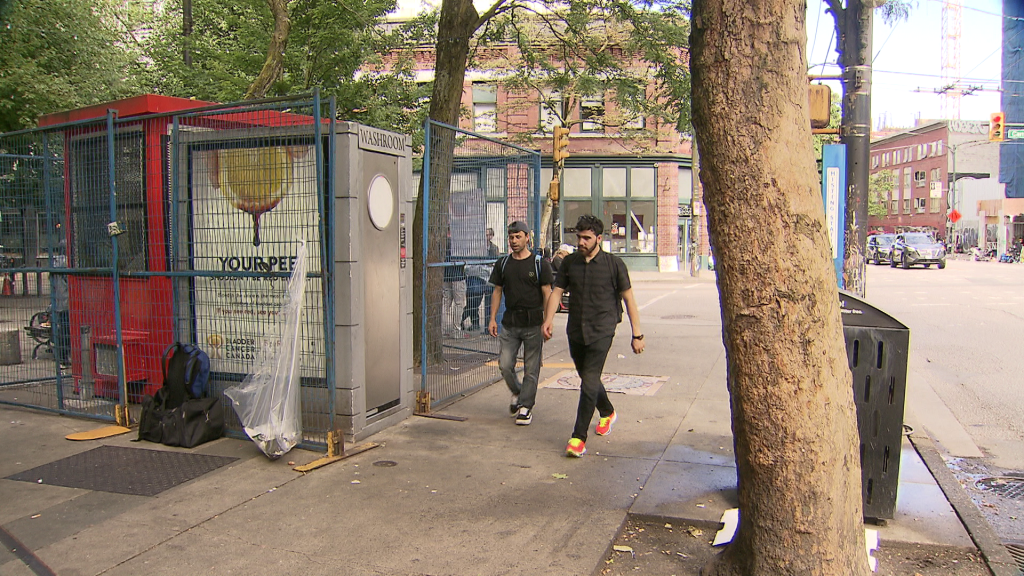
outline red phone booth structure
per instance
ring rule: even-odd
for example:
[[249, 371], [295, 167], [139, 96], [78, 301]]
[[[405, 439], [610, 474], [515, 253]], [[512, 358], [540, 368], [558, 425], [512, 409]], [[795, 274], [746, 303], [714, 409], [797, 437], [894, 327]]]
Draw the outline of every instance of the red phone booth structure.
[[[93, 383], [95, 396], [118, 399], [118, 364], [115, 311], [120, 309], [125, 375], [130, 401], [138, 402], [143, 395], [153, 395], [163, 382], [160, 360], [165, 349], [174, 342], [172, 280], [164, 274], [168, 269], [169, 143], [174, 114], [209, 104], [193, 100], [153, 95], [146, 95], [41, 117], [39, 127], [63, 125], [63, 158], [64, 206], [54, 206], [55, 212], [64, 215], [60, 241], [66, 245], [67, 266], [76, 271], [68, 277], [70, 330], [71, 368], [76, 390]], [[110, 272], [113, 252], [110, 234], [118, 233], [119, 302], [115, 303], [114, 279]], [[115, 162], [116, 222], [120, 231], [111, 229], [110, 158]], [[117, 113], [113, 151], [109, 149], [106, 121], [109, 109]]]

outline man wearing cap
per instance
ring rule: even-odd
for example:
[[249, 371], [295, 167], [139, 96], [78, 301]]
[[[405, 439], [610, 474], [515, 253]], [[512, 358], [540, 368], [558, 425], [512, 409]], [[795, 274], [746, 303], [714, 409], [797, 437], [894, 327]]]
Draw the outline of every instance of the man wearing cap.
[[575, 227], [578, 241], [578, 250], [563, 259], [554, 290], [547, 302], [542, 330], [545, 340], [552, 337], [554, 317], [563, 292], [569, 290], [569, 315], [567, 326], [569, 349], [581, 381], [579, 401], [574, 429], [566, 449], [567, 456], [580, 457], [586, 452], [585, 444], [595, 409], [599, 412], [599, 421], [595, 430], [598, 435], [608, 435], [618, 417], [601, 380], [607, 355], [611, 346], [617, 324], [621, 321], [622, 303], [625, 302], [632, 329], [631, 348], [636, 355], [642, 353], [645, 345], [639, 322], [639, 314], [626, 266], [620, 258], [600, 249], [604, 227], [602, 220], [586, 213], [578, 219]]
[[[526, 224], [519, 220], [508, 225], [507, 233], [510, 254], [495, 263], [489, 282], [494, 285], [491, 301], [488, 330], [492, 337], [500, 338], [499, 369], [512, 395], [510, 410], [519, 426], [531, 424], [540, 369], [543, 340], [541, 332], [545, 307], [553, 282], [553, 274], [549, 263], [529, 249], [530, 231]], [[522, 382], [518, 379], [515, 367], [520, 346], [523, 350], [524, 370]], [[496, 319], [502, 296], [506, 299], [500, 336]]]

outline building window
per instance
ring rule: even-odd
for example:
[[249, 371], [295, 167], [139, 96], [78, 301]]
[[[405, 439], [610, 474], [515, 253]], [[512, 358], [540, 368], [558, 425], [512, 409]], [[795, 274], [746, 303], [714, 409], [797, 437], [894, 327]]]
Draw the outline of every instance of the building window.
[[904, 184], [903, 189], [909, 193], [911, 186], [912, 168], [907, 166], [904, 170]]
[[906, 214], [910, 214], [911, 210], [911, 201], [908, 197], [903, 200], [903, 213]]
[[[656, 169], [652, 166], [597, 166], [593, 168], [566, 169], [564, 177], [565, 202], [562, 222], [564, 240], [572, 242], [573, 226], [580, 215], [590, 213], [597, 215], [605, 223], [605, 230], [602, 236], [605, 250], [616, 253], [656, 253], [657, 215], [656, 184], [657, 180]], [[593, 191], [591, 198], [579, 198], [588, 184]], [[569, 194], [570, 185], [573, 189], [573, 194]]]
[[879, 164], [879, 156], [880, 155], [876, 154], [871, 156], [871, 168], [872, 170], [878, 168]]
[[930, 198], [930, 213], [938, 213], [940, 209], [940, 198]]
[[603, 127], [602, 123], [605, 113], [605, 107], [603, 94], [595, 97], [587, 97], [582, 100], [581, 104], [580, 117], [582, 121], [581, 128], [583, 132], [603, 132]]
[[899, 213], [899, 209], [898, 200], [893, 200], [891, 201], [890, 206], [890, 213], [893, 214], [897, 214]]
[[924, 213], [926, 205], [926, 198], [915, 198], [914, 200], [915, 208], [917, 213]]
[[914, 174], [914, 179], [916, 187], [924, 187], [926, 182], [926, 173], [923, 171], [915, 171]]
[[560, 92], [556, 91], [546, 91], [543, 95], [541, 102], [539, 103], [540, 111], [539, 115], [541, 132], [547, 134], [552, 133], [554, 126], [562, 126], [561, 116], [563, 108], [563, 101]]
[[472, 87], [473, 101], [473, 130], [480, 133], [493, 133], [497, 131], [496, 109], [497, 107], [497, 91], [495, 85], [483, 82], [474, 82]]

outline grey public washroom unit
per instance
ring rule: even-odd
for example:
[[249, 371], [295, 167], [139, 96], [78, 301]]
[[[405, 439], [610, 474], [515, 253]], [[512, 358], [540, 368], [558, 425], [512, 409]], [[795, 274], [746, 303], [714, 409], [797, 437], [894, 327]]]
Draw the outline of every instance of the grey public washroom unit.
[[[323, 443], [331, 430], [341, 431], [348, 440], [359, 440], [409, 417], [414, 405], [412, 338], [412, 263], [406, 259], [414, 206], [410, 137], [349, 122], [321, 123], [319, 147], [312, 123], [292, 121], [286, 126], [267, 126], [256, 121], [241, 129], [235, 115], [231, 127], [181, 126], [174, 134], [171, 161], [176, 167], [171, 228], [175, 230], [170, 257], [174, 279], [174, 338], [204, 347], [211, 356], [211, 391], [218, 392], [241, 381], [251, 370], [256, 352], [277, 334], [274, 319], [299, 236], [307, 240], [311, 274], [307, 280], [301, 330], [303, 438], [312, 443]], [[319, 197], [316, 184], [322, 181], [327, 193]], [[329, 278], [334, 291], [324, 290], [324, 278]], [[241, 434], [236, 421], [231, 431]]]

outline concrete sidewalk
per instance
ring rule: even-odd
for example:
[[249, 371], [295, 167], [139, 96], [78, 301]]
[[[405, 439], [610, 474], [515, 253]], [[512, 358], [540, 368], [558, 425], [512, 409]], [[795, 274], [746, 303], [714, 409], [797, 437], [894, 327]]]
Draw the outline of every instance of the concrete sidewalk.
[[[628, 321], [613, 346], [605, 372], [668, 376], [654, 395], [613, 395], [619, 418], [612, 435], [589, 438], [587, 456], [577, 460], [564, 457], [579, 392], [542, 387], [531, 426], [515, 426], [508, 414], [508, 392], [500, 382], [453, 403], [442, 413], [467, 417], [466, 422], [415, 417], [369, 438], [383, 446], [304, 475], [294, 472], [288, 462], [305, 463], [320, 455], [297, 450], [271, 463], [250, 442], [224, 439], [197, 448], [193, 452], [236, 457], [235, 462], [149, 498], [0, 479], [0, 528], [57, 574], [85, 575], [266, 574], [420, 575], [591, 574], [598, 568], [628, 514], [712, 526], [735, 501], [735, 475], [717, 293], [707, 277], [695, 282], [684, 276], [653, 281], [634, 275], [649, 349], [641, 358], [628, 353]], [[904, 442], [896, 519], [879, 529], [881, 542], [903, 542], [974, 548], [971, 538], [911, 442]], [[153, 444], [131, 444], [131, 435], [79, 444], [63, 440], [66, 434], [98, 427], [95, 422], [0, 406], [0, 428], [5, 458], [0, 459], [1, 478], [103, 445], [176, 451]], [[569, 359], [563, 335], [546, 346], [542, 382], [567, 368]], [[0, 574], [34, 574], [25, 561], [9, 551], [0, 551]]]

